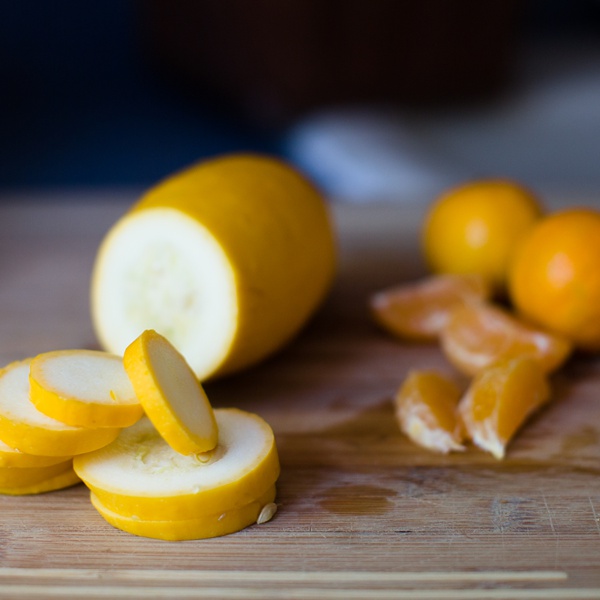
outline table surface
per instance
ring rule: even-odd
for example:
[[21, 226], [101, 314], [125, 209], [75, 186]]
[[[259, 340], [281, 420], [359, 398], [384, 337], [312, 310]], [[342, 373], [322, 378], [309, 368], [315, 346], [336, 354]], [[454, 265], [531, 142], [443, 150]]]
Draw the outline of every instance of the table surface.
[[[260, 413], [275, 430], [282, 466], [277, 502], [279, 509], [273, 520], [229, 536], [203, 541], [165, 542], [132, 536], [112, 528], [92, 508], [84, 485], [40, 496], [0, 498], [0, 598], [210, 598], [419, 599], [532, 598], [557, 599], [600, 598], [600, 360], [577, 356], [553, 378], [553, 401], [527, 424], [510, 446], [507, 458], [500, 462], [475, 449], [445, 457], [418, 448], [401, 435], [393, 416], [392, 397], [409, 370], [418, 367], [453, 372], [436, 345], [401, 344], [373, 326], [365, 308], [370, 291], [421, 276], [425, 271], [418, 248], [418, 229], [424, 207], [407, 204], [360, 207], [332, 204], [341, 253], [338, 276], [327, 302], [298, 338], [281, 353], [250, 371], [205, 386], [214, 406], [236, 406]], [[105, 193], [47, 201], [26, 198], [0, 204], [0, 362], [4, 363], [53, 349], [97, 346], [88, 310], [89, 275], [100, 239], [135, 197]]]

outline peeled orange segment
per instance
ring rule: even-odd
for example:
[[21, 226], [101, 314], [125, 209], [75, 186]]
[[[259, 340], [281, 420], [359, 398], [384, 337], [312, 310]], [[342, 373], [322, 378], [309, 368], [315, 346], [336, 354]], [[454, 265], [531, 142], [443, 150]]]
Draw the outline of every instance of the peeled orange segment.
[[126, 532], [140, 536], [173, 541], [213, 538], [234, 533], [256, 523], [263, 508], [275, 499], [275, 486], [273, 486], [259, 498], [243, 506], [217, 512], [213, 514], [199, 514], [197, 517], [183, 520], [145, 520], [135, 517], [129, 517], [121, 515], [107, 508], [92, 492], [90, 501], [103, 518], [111, 525]]
[[19, 467], [23, 468], [34, 467], [44, 467], [54, 465], [69, 460], [71, 456], [39, 456], [27, 454], [15, 449], [0, 441], [0, 467]]
[[0, 439], [9, 446], [28, 454], [47, 456], [71, 456], [95, 450], [113, 441], [119, 433], [119, 429], [113, 428], [90, 429], [70, 426], [41, 413], [32, 403], [29, 396], [29, 377], [30, 359], [12, 363], [0, 371]]
[[81, 481], [70, 465], [69, 468], [57, 474], [41, 480], [37, 482], [18, 486], [13, 485], [9, 486], [0, 485], [0, 494], [7, 495], [31, 495], [44, 493], [58, 490], [73, 486], [81, 482]]
[[372, 316], [378, 324], [389, 332], [401, 338], [418, 341], [436, 340], [448, 319], [450, 310], [459, 304], [469, 301], [485, 300], [491, 296], [491, 289], [482, 276], [476, 275], [438, 275], [429, 277], [415, 283], [392, 287], [378, 292], [371, 296], [369, 303]]
[[458, 420], [456, 410], [461, 396], [461, 392], [457, 385], [451, 379], [433, 371], [412, 371], [396, 394], [395, 401], [396, 417], [403, 432], [413, 441], [424, 448], [445, 454], [451, 451], [461, 451], [465, 449], [462, 444], [463, 434], [462, 423]]
[[211, 514], [246, 505], [262, 495], [275, 483], [279, 475], [279, 462], [273, 432], [267, 423], [257, 415], [234, 409], [216, 409], [215, 414], [219, 430], [219, 445], [204, 456], [185, 456], [174, 451], [159, 434], [148, 419], [144, 418], [130, 428], [124, 430], [112, 444], [95, 452], [75, 457], [74, 462], [75, 471], [106, 508], [118, 514], [146, 520], [182, 520], [195, 518], [200, 514]]
[[454, 366], [465, 374], [473, 375], [501, 359], [519, 356], [528, 356], [537, 360], [545, 372], [551, 372], [563, 364], [572, 351], [572, 344], [562, 337], [529, 326], [504, 310], [489, 303], [469, 303], [452, 309], [449, 320], [440, 335], [441, 347], [445, 355]]
[[325, 200], [309, 181], [283, 162], [263, 156], [236, 155], [203, 162], [169, 178], [152, 189], [110, 229], [98, 252], [92, 277], [91, 304], [94, 327], [104, 348], [120, 356], [140, 331], [148, 329], [159, 331], [179, 349], [200, 379], [232, 372], [254, 364], [280, 348], [296, 334], [322, 301], [333, 279], [335, 263], [334, 235]]
[[519, 357], [500, 362], [480, 373], [474, 380], [459, 404], [459, 413], [468, 435], [478, 447], [489, 452], [498, 459], [503, 459], [507, 444], [529, 416], [550, 398], [550, 388], [546, 377], [538, 361], [525, 357]]
[[194, 373], [182, 355], [164, 337], [152, 330], [147, 330], [126, 348], [123, 360], [126, 371], [145, 412], [161, 435], [174, 450], [185, 455], [195, 454], [211, 451], [218, 443], [218, 428], [211, 405]]
[[30, 394], [31, 400], [38, 410], [51, 417], [69, 425], [81, 427], [125, 427], [133, 424], [143, 415], [143, 411], [125, 371], [120, 357], [103, 352], [84, 350], [65, 350], [45, 353], [33, 358], [30, 365]]

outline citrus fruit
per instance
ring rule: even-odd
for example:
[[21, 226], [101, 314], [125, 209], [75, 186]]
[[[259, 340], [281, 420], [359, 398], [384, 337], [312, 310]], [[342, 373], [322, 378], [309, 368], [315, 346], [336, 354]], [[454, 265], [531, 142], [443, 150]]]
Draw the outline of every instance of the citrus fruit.
[[124, 427], [132, 425], [143, 415], [143, 409], [124, 370], [122, 358], [103, 352], [84, 350], [61, 350], [41, 354], [32, 359], [29, 373], [30, 399], [39, 411], [57, 420], [72, 426], [85, 427]]
[[281, 161], [259, 155], [233, 155], [202, 162], [167, 179], [149, 191], [111, 228], [100, 246], [94, 266], [90, 293], [92, 318], [100, 342], [105, 349], [119, 355], [144, 330], [153, 329], [161, 333], [178, 348], [200, 379], [226, 374], [255, 364], [280, 348], [296, 334], [322, 301], [333, 279], [335, 263], [334, 233], [324, 198], [306, 178]]
[[487, 279], [497, 292], [504, 292], [509, 265], [515, 246], [543, 213], [537, 198], [520, 184], [504, 180], [479, 180], [451, 189], [436, 200], [429, 209], [423, 226], [422, 242], [426, 260], [433, 273], [478, 273]]
[[451, 451], [464, 450], [462, 443], [463, 435], [461, 423], [457, 419], [456, 409], [461, 396], [460, 389], [452, 380], [434, 371], [412, 371], [408, 376], [398, 391], [395, 397], [395, 413], [401, 429], [412, 441], [421, 446], [434, 451], [444, 453]]
[[369, 307], [374, 320], [387, 331], [401, 338], [416, 341], [429, 341], [436, 340], [447, 321], [451, 309], [458, 304], [468, 301], [484, 300], [490, 296], [490, 290], [483, 278], [478, 275], [451, 275], [435, 275], [416, 282], [387, 288], [372, 295], [369, 299]]
[[446, 357], [460, 371], [468, 375], [474, 375], [483, 369], [502, 359], [520, 356], [528, 356], [538, 361], [545, 372], [550, 372], [562, 365], [571, 353], [572, 344], [565, 338], [531, 326], [522, 321], [515, 316], [496, 305], [485, 302], [467, 303], [456, 307], [451, 311], [448, 321], [440, 335], [440, 345]]
[[476, 376], [468, 390], [460, 402], [458, 410], [468, 436], [478, 447], [489, 452], [499, 460], [504, 457], [507, 444], [529, 416], [550, 398], [550, 389], [547, 379], [538, 362], [530, 358], [521, 356], [499, 362], [483, 371]]
[[549, 215], [530, 231], [516, 254], [511, 270], [509, 290], [511, 298], [517, 310], [531, 320], [572, 340], [577, 347], [585, 350], [600, 351], [600, 212], [592, 209], [577, 208], [565, 210]]

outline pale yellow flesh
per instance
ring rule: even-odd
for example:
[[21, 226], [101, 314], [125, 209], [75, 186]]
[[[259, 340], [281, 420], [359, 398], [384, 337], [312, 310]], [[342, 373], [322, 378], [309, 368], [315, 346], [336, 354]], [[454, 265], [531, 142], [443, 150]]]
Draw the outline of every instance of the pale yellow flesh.
[[200, 378], [215, 370], [227, 355], [235, 334], [237, 319], [237, 301], [235, 275], [224, 251], [208, 230], [195, 220], [179, 211], [166, 208], [128, 215], [119, 221], [104, 240], [96, 260], [91, 290], [92, 314], [97, 333], [103, 346], [121, 356], [130, 342], [144, 329], [155, 329], [174, 342], [184, 355]]
[[175, 451], [185, 455], [204, 453], [211, 450], [218, 444], [218, 429], [210, 403], [200, 383], [185, 359], [168, 340], [153, 330], [145, 330], [125, 351], [123, 361], [127, 373], [146, 414], [164, 439]]
[[211, 514], [201, 514], [194, 518], [179, 520], [145, 520], [138, 518], [123, 516], [109, 509], [91, 492], [91, 503], [104, 519], [113, 526], [124, 531], [135, 535], [171, 541], [175, 541], [212, 538], [234, 533], [256, 523], [263, 508], [274, 501], [276, 493], [274, 485], [269, 490], [256, 499], [243, 506], [231, 509], [227, 509]]
[[0, 439], [9, 446], [27, 454], [46, 456], [71, 456], [95, 450], [113, 441], [119, 433], [119, 428], [98, 428], [94, 429], [75, 427], [62, 423], [43, 414], [31, 402], [29, 394], [29, 373], [30, 359], [12, 363], [0, 371]]
[[143, 411], [125, 371], [120, 357], [103, 352], [84, 350], [66, 350], [45, 353], [35, 357], [30, 363], [30, 399], [39, 411], [66, 424], [79, 427], [125, 427], [133, 424], [142, 416]]
[[199, 457], [182, 455], [172, 450], [147, 419], [142, 419], [132, 427], [122, 431], [118, 439], [103, 449], [75, 458], [74, 467], [79, 476], [107, 508], [119, 514], [133, 516], [146, 520], [181, 520], [193, 518], [200, 513], [211, 513], [248, 504], [274, 485], [279, 475], [279, 463], [273, 432], [266, 422], [256, 415], [235, 409], [216, 409], [215, 414], [220, 433], [218, 447], [207, 456]]

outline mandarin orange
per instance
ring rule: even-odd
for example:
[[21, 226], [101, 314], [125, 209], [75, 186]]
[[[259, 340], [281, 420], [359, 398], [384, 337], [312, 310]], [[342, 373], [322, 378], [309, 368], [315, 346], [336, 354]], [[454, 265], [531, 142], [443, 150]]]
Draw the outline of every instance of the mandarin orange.
[[450, 190], [435, 201], [427, 213], [422, 232], [422, 242], [426, 260], [432, 271], [439, 273], [477, 273], [483, 276], [500, 292], [504, 292], [509, 264], [516, 245], [542, 214], [542, 208], [536, 196], [520, 184], [511, 181], [494, 179], [474, 181]]
[[578, 348], [593, 351], [600, 351], [600, 211], [589, 208], [578, 208], [560, 211], [545, 218], [531, 230], [516, 253], [509, 276], [509, 294], [517, 310], [531, 320], [572, 340]]

